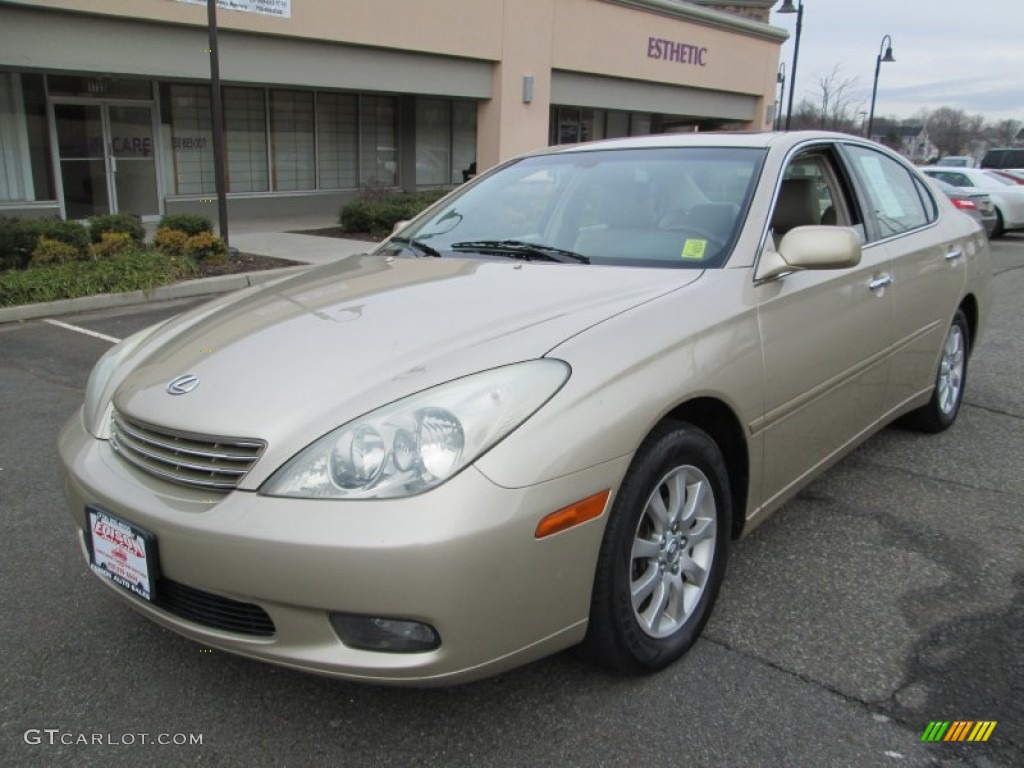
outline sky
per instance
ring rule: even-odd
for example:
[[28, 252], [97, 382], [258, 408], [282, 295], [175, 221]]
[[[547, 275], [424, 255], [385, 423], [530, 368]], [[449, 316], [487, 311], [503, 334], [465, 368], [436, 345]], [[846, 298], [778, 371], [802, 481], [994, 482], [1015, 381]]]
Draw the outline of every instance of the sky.
[[[949, 106], [963, 109], [970, 115], [981, 113], [990, 122], [1006, 119], [1024, 120], [1024, 0], [805, 0], [794, 107], [804, 98], [820, 99], [819, 79], [826, 77], [838, 66], [838, 81], [857, 78], [853, 94], [864, 103], [857, 111], [869, 109], [876, 62], [884, 35], [891, 35], [895, 62], [881, 64], [875, 116], [909, 118], [922, 109]], [[787, 69], [784, 107], [788, 103], [797, 14], [780, 14], [773, 10], [771, 24], [789, 30], [790, 38], [783, 47], [780, 59]]]

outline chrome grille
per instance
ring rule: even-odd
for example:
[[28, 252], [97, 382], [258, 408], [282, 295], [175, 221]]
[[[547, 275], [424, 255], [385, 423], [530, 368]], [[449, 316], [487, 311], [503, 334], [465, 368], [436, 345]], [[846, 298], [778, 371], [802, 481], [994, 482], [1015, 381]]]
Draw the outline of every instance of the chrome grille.
[[143, 423], [114, 412], [111, 426], [111, 444], [117, 454], [127, 462], [147, 473], [175, 483], [207, 489], [226, 491], [234, 489], [263, 453], [267, 443], [257, 439], [218, 437], [178, 431]]

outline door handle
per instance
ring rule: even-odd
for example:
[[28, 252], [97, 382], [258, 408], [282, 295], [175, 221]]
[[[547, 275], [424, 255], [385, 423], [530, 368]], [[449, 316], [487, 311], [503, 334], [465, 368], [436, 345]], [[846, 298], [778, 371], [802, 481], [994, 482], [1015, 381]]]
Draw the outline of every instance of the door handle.
[[115, 173], [117, 172], [117, 159], [115, 156], [111, 156], [111, 171]]
[[868, 286], [871, 291], [878, 291], [892, 284], [893, 280], [892, 276], [888, 274], [884, 274], [879, 277], [874, 279], [869, 282]]
[[963, 251], [960, 247], [952, 246], [948, 249], [945, 257], [947, 261], [955, 261], [963, 256]]

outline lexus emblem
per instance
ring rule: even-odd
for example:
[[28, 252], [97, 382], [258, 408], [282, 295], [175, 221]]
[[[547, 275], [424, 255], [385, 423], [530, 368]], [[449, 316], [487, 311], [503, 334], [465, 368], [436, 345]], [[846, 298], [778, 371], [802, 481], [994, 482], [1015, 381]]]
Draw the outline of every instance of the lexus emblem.
[[181, 395], [189, 393], [196, 389], [200, 382], [198, 377], [192, 374], [186, 374], [176, 378], [169, 383], [167, 387], [167, 392], [172, 395]]

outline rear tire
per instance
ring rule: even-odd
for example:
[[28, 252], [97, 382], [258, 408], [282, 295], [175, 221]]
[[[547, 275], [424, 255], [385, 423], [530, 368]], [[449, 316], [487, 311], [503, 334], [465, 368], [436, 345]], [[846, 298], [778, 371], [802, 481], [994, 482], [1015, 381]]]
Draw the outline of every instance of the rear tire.
[[585, 656], [602, 666], [630, 674], [655, 672], [676, 660], [693, 645], [708, 620], [725, 572], [732, 513], [732, 503], [725, 461], [717, 445], [706, 433], [688, 424], [666, 423], [654, 431], [638, 450], [615, 499], [601, 547], [595, 578], [588, 630], [581, 649]]
[[930, 433], [938, 433], [950, 427], [956, 420], [962, 400], [967, 374], [970, 340], [968, 323], [964, 312], [958, 308], [948, 331], [942, 347], [934, 389], [930, 400], [926, 405], [904, 416], [903, 423], [908, 427]]
[[996, 224], [990, 236], [991, 239], [1001, 238], [1005, 233], [1004, 219], [1000, 210], [996, 207]]

